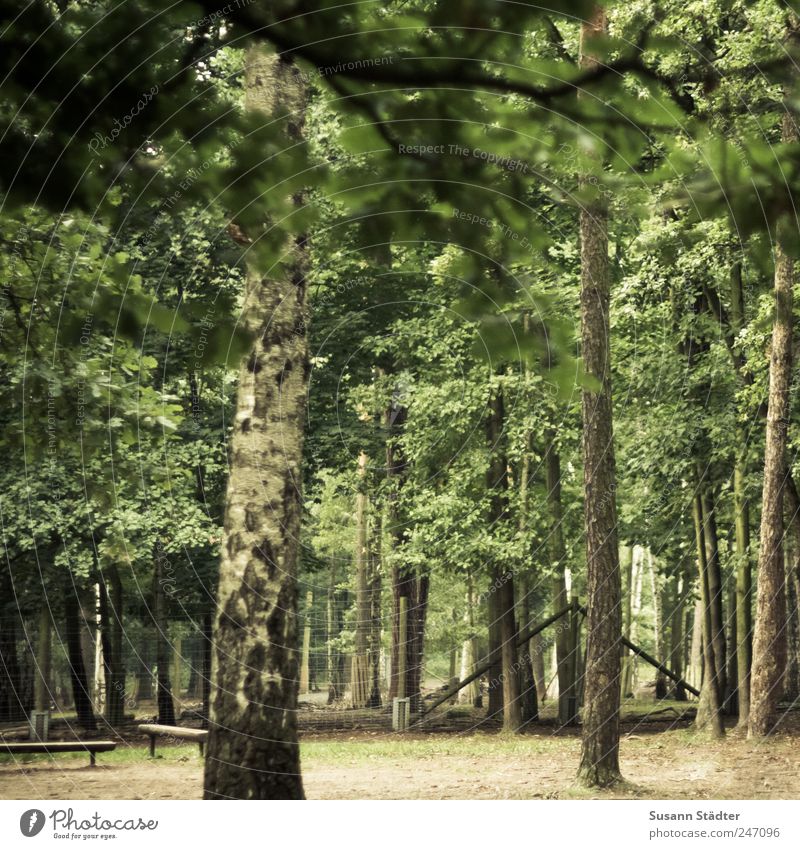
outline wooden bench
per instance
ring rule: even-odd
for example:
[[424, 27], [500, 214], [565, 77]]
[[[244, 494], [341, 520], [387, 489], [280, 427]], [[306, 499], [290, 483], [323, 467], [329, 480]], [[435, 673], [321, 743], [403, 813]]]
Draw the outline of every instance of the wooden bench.
[[204, 747], [208, 734], [207, 730], [184, 728], [180, 727], [154, 724], [143, 724], [139, 726], [139, 730], [150, 737], [150, 756], [155, 757], [156, 737], [166, 737], [175, 739], [190, 740], [198, 743], [201, 756], [204, 754]]
[[90, 766], [94, 767], [96, 763], [96, 753], [115, 750], [117, 743], [112, 741], [62, 741], [34, 742], [12, 742], [0, 741], [0, 754], [55, 754], [65, 752], [87, 752], [90, 756]]

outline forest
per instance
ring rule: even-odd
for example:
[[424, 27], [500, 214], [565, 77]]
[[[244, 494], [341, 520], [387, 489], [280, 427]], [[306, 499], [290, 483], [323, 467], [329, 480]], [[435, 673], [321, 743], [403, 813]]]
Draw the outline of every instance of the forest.
[[[174, 2], [85, 0], [9, 0], [0, 4], [0, 404], [5, 458], [0, 475], [0, 798], [800, 798], [796, 745], [800, 729], [800, 414], [794, 383], [800, 326], [793, 296], [800, 245], [800, 3], [781, 0], [539, 0], [431, 0]], [[93, 740], [103, 771], [82, 770]]]

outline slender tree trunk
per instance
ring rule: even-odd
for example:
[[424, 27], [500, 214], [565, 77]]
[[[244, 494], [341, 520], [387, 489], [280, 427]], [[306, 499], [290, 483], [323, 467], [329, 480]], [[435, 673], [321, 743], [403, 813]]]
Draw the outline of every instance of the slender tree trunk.
[[352, 658], [351, 683], [351, 704], [353, 708], [366, 708], [369, 697], [369, 683], [368, 654], [370, 623], [370, 604], [368, 575], [369, 567], [369, 557], [367, 523], [368, 496], [366, 490], [366, 478], [367, 456], [361, 451], [358, 461], [358, 478], [355, 511], [356, 534], [354, 554], [354, 560], [356, 569], [355, 582], [356, 593], [354, 651]]
[[[796, 224], [793, 219], [779, 222], [778, 238], [775, 248], [775, 267], [774, 284], [775, 306], [769, 376], [769, 389], [758, 569], [758, 587], [753, 647], [749, 726], [748, 737], [764, 737], [774, 729], [782, 686], [786, 649], [785, 626], [785, 580], [783, 556], [783, 500], [787, 474], [786, 454], [792, 362], [792, 289], [794, 281], [794, 264], [786, 245], [796, 242]], [[796, 142], [799, 138], [793, 114], [788, 110], [784, 113], [782, 138], [784, 142]]]
[[[241, 366], [233, 429], [220, 572], [214, 660], [214, 694], [205, 770], [204, 798], [303, 799], [296, 720], [298, 685], [297, 628], [297, 564], [301, 510], [302, 446], [309, 369], [306, 332], [305, 236], [297, 236], [285, 256], [283, 269], [271, 277], [251, 262], [246, 274], [244, 323], [255, 342]], [[289, 59], [269, 54], [263, 45], [250, 46], [245, 64], [245, 109], [252, 114], [262, 113], [265, 122], [286, 118], [287, 145], [302, 143], [306, 94], [301, 74]], [[299, 196], [293, 199], [298, 209], [304, 200]]]
[[[750, 529], [749, 504], [745, 491], [745, 461], [739, 451], [734, 469], [734, 495], [736, 558], [736, 637], [738, 721], [739, 728], [746, 728], [749, 722], [750, 702], [750, 677], [752, 661], [752, 575], [750, 545]], [[744, 438], [740, 437], [740, 444], [744, 444]]]
[[308, 694], [310, 687], [310, 658], [311, 636], [311, 621], [313, 598], [313, 591], [308, 591], [306, 595], [305, 616], [305, 624], [303, 630], [302, 650], [301, 655], [299, 692], [302, 694]]
[[341, 652], [333, 642], [339, 638], [342, 628], [342, 614], [337, 591], [337, 566], [335, 554], [331, 558], [327, 605], [327, 626], [326, 630], [327, 642], [327, 668], [329, 684], [328, 697], [328, 704], [332, 704], [342, 698], [344, 687], [343, 663], [344, 659]]
[[[684, 610], [685, 592], [683, 584], [683, 574], [680, 572], [672, 575], [670, 583], [672, 590], [669, 606], [669, 621], [670, 643], [669, 662], [670, 668], [681, 678], [683, 677], [684, 629]], [[682, 684], [672, 684], [673, 689], [672, 698], [679, 701], [686, 701], [687, 697], [686, 692]]]
[[65, 589], [64, 599], [65, 639], [67, 650], [67, 660], [78, 724], [86, 730], [95, 730], [97, 725], [92, 704], [90, 688], [85, 666], [81, 639], [80, 608], [75, 589], [70, 583]]
[[[623, 634], [631, 640], [633, 587], [633, 547], [625, 545], [621, 549], [621, 571], [623, 583]], [[623, 645], [621, 649], [621, 685], [620, 694], [622, 699], [632, 695], [631, 688], [632, 657], [628, 648]]]
[[51, 692], [52, 684], [52, 622], [50, 606], [47, 599], [43, 597], [39, 611], [36, 650], [36, 672], [34, 680], [34, 706], [36, 711], [49, 711], [52, 696]]
[[153, 592], [153, 614], [156, 641], [157, 693], [158, 723], [165, 725], [175, 725], [176, 721], [170, 676], [170, 657], [171, 653], [168, 626], [167, 599], [165, 593], [165, 582], [170, 581], [164, 574], [165, 554], [158, 543], [156, 547]]
[[[10, 605], [4, 603], [0, 605], [0, 663], [0, 722], [23, 721], [27, 712], [22, 701], [22, 678], [20, 670], [17, 646], [17, 627], [18, 611]], [[0, 565], [0, 598], [6, 600], [12, 598], [12, 585], [10, 569], [7, 561]]]
[[213, 626], [214, 618], [213, 611], [208, 611], [203, 615], [202, 638], [202, 691], [203, 713], [202, 727], [207, 729], [210, 725], [211, 707], [211, 696], [213, 649]]
[[380, 513], [375, 509], [370, 531], [368, 591], [370, 612], [369, 621], [368, 659], [369, 683], [369, 691], [368, 706], [374, 708], [381, 707], [380, 678], [381, 632], [381, 596], [382, 592], [381, 571], [382, 567], [381, 558], [382, 523]]
[[697, 689], [701, 689], [703, 677], [703, 658], [704, 654], [703, 635], [703, 622], [704, 612], [702, 600], [698, 599], [695, 603], [692, 617], [691, 630], [690, 669], [690, 681]]
[[700, 703], [695, 721], [699, 728], [708, 727], [715, 737], [722, 737], [724, 733], [721, 712], [721, 694], [719, 677], [717, 672], [713, 630], [711, 584], [707, 559], [707, 547], [705, 537], [705, 526], [703, 512], [702, 497], [698, 491], [693, 500], [693, 514], [695, 527], [699, 580], [702, 610], [702, 647], [704, 666]]
[[703, 489], [702, 494], [702, 504], [704, 524], [704, 537], [707, 551], [706, 560], [708, 572], [710, 599], [710, 611], [715, 661], [719, 684], [718, 687], [721, 704], [727, 689], [727, 660], [726, 653], [725, 620], [723, 605], [724, 589], [722, 579], [716, 518], [715, 499], [709, 489]]
[[[460, 679], [463, 681], [473, 673], [477, 657], [477, 639], [474, 635], [474, 588], [472, 575], [468, 573], [467, 578], [466, 607], [464, 617], [464, 621], [471, 636], [464, 641], [462, 648]], [[460, 701], [479, 707], [477, 701], [479, 697], [479, 686], [476, 680], [460, 690], [459, 697]]]
[[[537, 684], [534, 673], [530, 641], [522, 647], [519, 657], [519, 683], [521, 703], [521, 718], [523, 723], [539, 720], [539, 699], [544, 696], [537, 691]], [[519, 507], [518, 524], [520, 536], [526, 544], [528, 537], [528, 498], [532, 444], [531, 432], [526, 432], [524, 450], [519, 478]], [[520, 566], [519, 600], [520, 624], [523, 629], [529, 627], [531, 616], [531, 600], [530, 583], [527, 577], [526, 563], [522, 562]], [[524, 328], [527, 334], [529, 330], [529, 319], [526, 313], [524, 320]], [[525, 372], [526, 381], [528, 376], [526, 367]]]
[[[647, 554], [651, 593], [654, 615], [654, 649], [656, 659], [663, 664], [665, 660], [664, 645], [664, 622], [662, 596], [661, 581], [660, 577], [657, 573], [656, 562], [649, 548]], [[660, 671], [656, 670], [655, 687], [655, 698], [660, 700], [666, 698], [666, 678]]]
[[[586, 547], [587, 567], [587, 648], [585, 661], [582, 748], [578, 779], [589, 787], [608, 786], [620, 780], [619, 747], [621, 597], [616, 510], [609, 325], [610, 279], [608, 256], [608, 215], [605, 199], [598, 192], [580, 211], [581, 277], [581, 348], [586, 373], [599, 382], [598, 391], [582, 390], [582, 405]], [[606, 17], [603, 9], [596, 5], [590, 21], [583, 24], [581, 32], [581, 65], [592, 67], [596, 62], [587, 51], [587, 40], [606, 31]]]
[[117, 567], [109, 567], [100, 577], [100, 611], [106, 698], [104, 715], [107, 722], [113, 727], [122, 723], [124, 719], [125, 691], [125, 675], [122, 657], [123, 636], [122, 617], [122, 606], [123, 600], [121, 579]]
[[430, 581], [428, 574], [423, 574], [415, 581], [415, 591], [413, 608], [409, 610], [409, 633], [410, 667], [407, 671], [408, 679], [408, 689], [405, 694], [412, 700], [410, 706], [413, 713], [417, 713], [421, 705], [421, 690], [424, 667], [424, 641], [427, 616]]
[[[552, 593], [552, 606], [554, 614], [566, 607], [569, 602], [565, 578], [566, 552], [562, 527], [563, 515], [561, 500], [561, 488], [560, 459], [555, 442], [556, 436], [555, 431], [549, 430], [545, 433], [546, 445], [546, 481], [549, 527], [548, 551], [553, 570]], [[561, 725], [571, 724], [574, 718], [570, 714], [568, 696], [570, 688], [569, 673], [569, 662], [570, 644], [569, 633], [562, 620], [556, 624], [555, 652], [559, 706], [559, 721]]]
[[[492, 569], [494, 596], [497, 600], [496, 614], [501, 651], [503, 706], [503, 726], [505, 731], [516, 733], [520, 730], [522, 723], [516, 641], [517, 637], [513, 572], [507, 565], [494, 562]], [[487, 437], [490, 454], [490, 461], [487, 476], [487, 488], [490, 494], [489, 523], [490, 532], [498, 532], [509, 520], [508, 493], [508, 464], [505, 449], [504, 427], [505, 417], [502, 391], [499, 387], [490, 400], [490, 407], [487, 419]]]

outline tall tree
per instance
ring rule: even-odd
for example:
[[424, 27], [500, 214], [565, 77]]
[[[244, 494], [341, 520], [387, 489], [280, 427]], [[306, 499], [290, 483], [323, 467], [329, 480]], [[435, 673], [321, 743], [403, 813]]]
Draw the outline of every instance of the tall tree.
[[[587, 786], [609, 786], [620, 780], [619, 751], [621, 588], [618, 549], [609, 336], [610, 278], [608, 255], [608, 203], [599, 191], [582, 206], [580, 213], [581, 277], [581, 348], [586, 373], [598, 382], [597, 391], [583, 390], [582, 400], [586, 551], [587, 555], [587, 637], [582, 748], [578, 777]], [[602, 7], [596, 5], [590, 18], [581, 27], [581, 64], [588, 69], [595, 66], [590, 41], [606, 32], [606, 15]]]
[[[783, 503], [788, 471], [786, 455], [792, 361], [792, 290], [794, 283], [794, 263], [791, 251], [796, 239], [797, 223], [793, 215], [787, 215], [778, 220], [775, 250], [774, 294], [775, 302], [769, 373], [769, 388], [758, 566], [758, 587], [753, 649], [748, 737], [763, 737], [774, 729], [777, 705], [781, 697], [786, 651], [786, 634], [785, 579], [783, 541], [784, 533]], [[800, 137], [791, 105], [787, 102], [782, 128], [782, 142], [797, 143]]]
[[[204, 798], [303, 799], [296, 725], [298, 684], [296, 571], [300, 529], [303, 426], [307, 392], [308, 360], [305, 321], [306, 284], [304, 262], [304, 238], [300, 234], [287, 249], [290, 257], [278, 273], [248, 264], [245, 291], [245, 323], [254, 343], [241, 365], [231, 446], [215, 633], [214, 688], [205, 773]], [[251, 113], [261, 113], [265, 122], [280, 119], [288, 123], [286, 144], [295, 145], [302, 141], [306, 95], [302, 77], [291, 61], [253, 45], [247, 52], [245, 74], [245, 107]]]

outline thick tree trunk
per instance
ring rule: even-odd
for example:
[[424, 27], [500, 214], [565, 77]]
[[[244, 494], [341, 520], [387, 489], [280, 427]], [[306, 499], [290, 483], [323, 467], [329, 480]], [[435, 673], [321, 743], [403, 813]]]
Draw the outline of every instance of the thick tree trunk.
[[[252, 350], [241, 366], [233, 430], [218, 597], [218, 615], [215, 635], [214, 694], [205, 770], [204, 798], [303, 799], [296, 722], [298, 679], [297, 636], [297, 561], [300, 528], [303, 430], [309, 366], [307, 350], [305, 305], [304, 240], [298, 237], [293, 247], [293, 267], [269, 278], [258, 268], [248, 267], [245, 297], [245, 322], [254, 339]], [[245, 72], [245, 106], [248, 111], [264, 113], [264, 120], [289, 115], [289, 144], [301, 141], [305, 106], [305, 90], [302, 77], [290, 60], [271, 55], [260, 45], [248, 49]]]
[[[758, 567], [758, 586], [753, 648], [749, 726], [748, 736], [757, 738], [768, 735], [775, 727], [778, 702], [781, 696], [786, 650], [785, 621], [786, 612], [783, 549], [783, 501], [787, 475], [786, 455], [792, 363], [792, 291], [794, 280], [794, 262], [783, 245], [796, 242], [796, 232], [792, 233], [794, 219], [779, 222], [778, 238], [775, 248], [775, 268], [774, 281], [775, 309], [770, 360], [768, 405]], [[784, 115], [782, 137], [784, 142], [796, 142], [799, 134], [792, 114], [788, 109]]]
[[[609, 330], [610, 280], [608, 257], [608, 215], [605, 199], [599, 194], [580, 209], [581, 272], [581, 348], [586, 373], [599, 382], [598, 391], [582, 390], [582, 405], [586, 547], [587, 565], [587, 647], [585, 664], [582, 748], [578, 779], [587, 786], [608, 786], [620, 780], [619, 749], [621, 594], [617, 533]], [[606, 17], [602, 7], [595, 6], [591, 20], [583, 24], [581, 34], [582, 66], [592, 66], [595, 62], [587, 52], [586, 40], [606, 31]]]
[[86, 730], [96, 730], [96, 720], [93, 708], [89, 683], [85, 667], [81, 637], [80, 608], [78, 599], [75, 595], [76, 591], [71, 582], [65, 588], [64, 602], [65, 634], [65, 640], [67, 651], [67, 660], [78, 724]]

